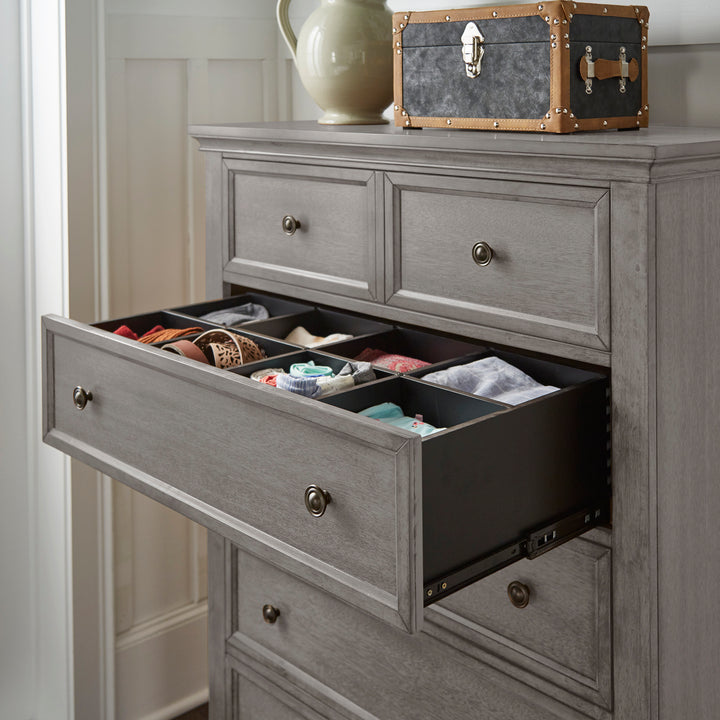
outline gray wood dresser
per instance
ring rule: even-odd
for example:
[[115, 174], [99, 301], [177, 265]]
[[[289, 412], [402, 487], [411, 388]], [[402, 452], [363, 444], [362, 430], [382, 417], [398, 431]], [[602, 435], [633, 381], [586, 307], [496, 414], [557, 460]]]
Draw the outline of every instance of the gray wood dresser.
[[[45, 317], [45, 441], [196, 520], [209, 528], [211, 716], [217, 720], [377, 719], [517, 720], [711, 720], [720, 716], [720, 613], [715, 609], [720, 591], [720, 421], [720, 131], [664, 128], [567, 136], [323, 127], [309, 123], [191, 127], [207, 159], [207, 294], [220, 300], [124, 320], [143, 331], [154, 325], [214, 327], [196, 319], [209, 310], [231, 306], [235, 295], [265, 303], [272, 318], [242, 326], [269, 354], [268, 366], [296, 358], [353, 358], [363, 344], [426, 358], [439, 367], [490, 351], [515, 359], [562, 390], [515, 408], [489, 403], [412, 378], [380, 373], [377, 382], [317, 401], [256, 383], [246, 370], [222, 370], [114, 335], [118, 321], [89, 326], [59, 317]], [[448, 429], [426, 439], [356, 415], [375, 398], [421, 398], [429, 417]], [[360, 338], [309, 351], [283, 341], [298, 323], [316, 335], [344, 331]]]

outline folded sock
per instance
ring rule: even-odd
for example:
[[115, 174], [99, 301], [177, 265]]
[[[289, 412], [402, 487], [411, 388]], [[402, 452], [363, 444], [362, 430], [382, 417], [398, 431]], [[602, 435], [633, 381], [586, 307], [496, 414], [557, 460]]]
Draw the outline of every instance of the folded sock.
[[558, 387], [542, 385], [519, 369], [499, 358], [493, 356], [465, 364], [426, 374], [422, 379], [476, 395], [513, 405], [519, 404], [558, 390]]
[[386, 402], [368, 408], [358, 413], [382, 422], [414, 432], [423, 436], [427, 436], [446, 428], [437, 428], [421, 420], [404, 415], [403, 410], [396, 404], [390, 402]]
[[302, 326], [298, 326], [291, 331], [284, 339], [285, 341], [306, 347], [315, 347], [326, 344], [353, 338], [353, 335], [334, 333], [327, 336], [317, 336], [313, 335]]
[[408, 372], [431, 364], [425, 361], [397, 354], [388, 353], [382, 350], [370, 348], [366, 348], [354, 359], [357, 361], [362, 361], [397, 372]]
[[358, 385], [375, 380], [377, 378], [376, 373], [373, 371], [371, 362], [362, 362], [355, 361], [347, 363], [338, 374], [338, 376], [348, 376], [352, 377], [354, 384]]
[[257, 370], [250, 375], [251, 379], [260, 382], [264, 382], [264, 378], [271, 376], [275, 376], [279, 374], [284, 374], [285, 370], [281, 368], [262, 368], [264, 369]]
[[246, 323], [251, 321], [262, 320], [269, 318], [269, 312], [264, 306], [256, 303], [246, 303], [234, 307], [213, 311], [204, 315], [200, 316], [200, 319], [226, 326], [234, 326]]
[[327, 366], [317, 365], [311, 360], [306, 363], [295, 363], [290, 366], [290, 374], [294, 377], [333, 377], [334, 373], [331, 367]]
[[332, 343], [339, 342], [353, 338], [353, 335], [347, 334], [337, 333], [333, 333], [323, 338], [318, 338], [314, 341], [308, 344], [307, 347], [316, 347]]
[[308, 378], [294, 377], [288, 374], [278, 374], [276, 377], [276, 387], [301, 395], [312, 398], [319, 396], [321, 389], [317, 382], [317, 378]]
[[339, 375], [334, 377], [320, 377], [315, 380], [320, 389], [320, 396], [324, 396], [336, 392], [349, 389], [355, 386], [355, 382], [351, 375]]

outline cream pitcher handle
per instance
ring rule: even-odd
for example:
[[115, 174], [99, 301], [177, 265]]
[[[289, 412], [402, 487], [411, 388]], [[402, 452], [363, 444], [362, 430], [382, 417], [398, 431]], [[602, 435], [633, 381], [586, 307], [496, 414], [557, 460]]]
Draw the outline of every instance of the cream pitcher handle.
[[288, 10], [291, 0], [278, 0], [276, 12], [280, 30], [291, 53], [294, 61], [296, 61], [297, 39], [290, 23]]

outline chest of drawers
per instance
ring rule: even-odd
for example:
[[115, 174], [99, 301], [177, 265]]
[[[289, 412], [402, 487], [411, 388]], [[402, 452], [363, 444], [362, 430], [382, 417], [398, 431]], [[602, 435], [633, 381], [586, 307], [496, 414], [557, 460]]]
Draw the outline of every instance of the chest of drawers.
[[[120, 321], [90, 327], [58, 318], [46, 318], [46, 440], [202, 523], [210, 530], [211, 712], [214, 718], [488, 718], [709, 719], [719, 692], [710, 677], [720, 634], [711, 599], [720, 582], [712, 519], [720, 501], [712, 469], [720, 454], [713, 439], [720, 373], [709, 359], [720, 345], [714, 273], [719, 269], [720, 132], [663, 129], [565, 138], [281, 124], [192, 128], [207, 161], [207, 293], [225, 300], [165, 311], [166, 325], [206, 327], [197, 317], [236, 302], [231, 295], [264, 302], [272, 318], [241, 328], [267, 351], [269, 360], [228, 373], [108, 334]], [[338, 366], [368, 346], [427, 359], [436, 369], [491, 353], [507, 358], [559, 392], [513, 408], [427, 384], [419, 371], [400, 376], [379, 370], [377, 382], [314, 401], [249, 381], [251, 368], [312, 359]], [[427, 439], [362, 418], [356, 411], [389, 399], [447, 429]], [[345, 331], [355, 339], [307, 351], [283, 339], [299, 323], [316, 336]], [[160, 320], [148, 316], [128, 320], [145, 329]]]

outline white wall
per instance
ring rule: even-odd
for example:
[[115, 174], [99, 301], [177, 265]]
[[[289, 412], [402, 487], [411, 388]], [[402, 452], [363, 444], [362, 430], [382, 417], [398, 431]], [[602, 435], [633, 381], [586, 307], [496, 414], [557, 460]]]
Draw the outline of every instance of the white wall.
[[69, 720], [73, 712], [72, 632], [69, 542], [70, 500], [66, 458], [41, 444], [40, 314], [66, 311], [65, 155], [63, 3], [6, 0], [0, 6], [0, 133], [5, 144], [0, 175], [0, 302], [4, 312], [5, 349], [0, 360], [0, 717], [12, 720]]
[[25, 388], [26, 374], [24, 311], [25, 304], [23, 224], [21, 83], [20, 74], [20, 24], [18, 3], [5, 1], [0, 6], [0, 134], [5, 145], [0, 176], [0, 306], [4, 309], [6, 338], [12, 338], [12, 350], [0, 353], [0, 518], [0, 662], [0, 718], [30, 718], [33, 710], [32, 586], [28, 528], [30, 508], [27, 485]]

